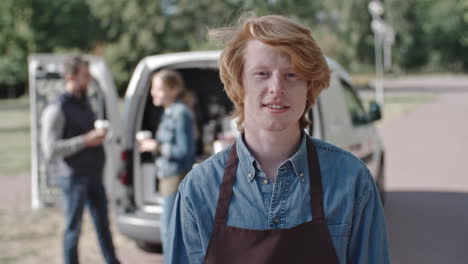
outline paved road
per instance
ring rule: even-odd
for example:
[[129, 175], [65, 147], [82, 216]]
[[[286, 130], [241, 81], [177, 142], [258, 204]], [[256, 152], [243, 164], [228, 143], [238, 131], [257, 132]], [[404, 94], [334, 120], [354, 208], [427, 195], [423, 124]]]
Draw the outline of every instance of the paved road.
[[426, 263], [424, 264], [446, 263], [455, 264], [468, 263], [468, 168], [468, 156], [466, 152], [468, 148], [468, 93], [454, 93], [442, 95], [433, 101], [404, 116], [386, 123], [379, 127], [386, 146], [388, 168], [387, 172], [386, 187], [390, 191], [387, 196], [386, 213], [388, 221], [389, 236], [392, 255], [392, 263], [399, 264]]
[[[384, 85], [385, 92], [389, 92], [420, 91], [426, 92], [428, 91], [445, 93], [443, 92], [468, 92], [468, 75], [463, 75], [447, 74], [445, 75], [423, 75], [409, 76], [389, 77], [385, 78]], [[370, 86], [375, 88], [375, 81], [370, 81]]]

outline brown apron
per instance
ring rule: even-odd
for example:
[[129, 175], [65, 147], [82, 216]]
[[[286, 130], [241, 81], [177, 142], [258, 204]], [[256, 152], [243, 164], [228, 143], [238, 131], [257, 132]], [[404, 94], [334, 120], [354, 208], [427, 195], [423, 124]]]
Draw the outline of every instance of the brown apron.
[[226, 226], [229, 206], [231, 200], [238, 162], [238, 158], [235, 143], [231, 149], [221, 185], [216, 211], [214, 228], [209, 242], [205, 259], [205, 263], [210, 264], [238, 264], [251, 264], [300, 263], [338, 264], [339, 262], [324, 217], [321, 175], [316, 151], [312, 141], [307, 139], [307, 148], [309, 168], [311, 204], [313, 220], [288, 229], [253, 230]]

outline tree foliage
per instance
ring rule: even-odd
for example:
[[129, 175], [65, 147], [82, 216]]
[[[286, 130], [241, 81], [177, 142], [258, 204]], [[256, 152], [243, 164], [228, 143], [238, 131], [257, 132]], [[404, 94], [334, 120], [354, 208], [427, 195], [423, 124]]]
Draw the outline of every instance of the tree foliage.
[[437, 70], [468, 71], [468, 57], [466, 53], [468, 46], [468, 26], [468, 0], [447, 0], [443, 1], [431, 0], [410, 0], [406, 1], [392, 0], [387, 0], [388, 18], [394, 26], [397, 32], [398, 40], [395, 55], [399, 67], [403, 70], [415, 70], [427, 68]]
[[96, 26], [96, 18], [91, 15], [88, 4], [80, 0], [1, 0], [0, 5], [0, 52], [4, 55], [0, 57], [0, 89], [4, 90], [13, 87], [24, 91], [27, 79], [27, 56], [31, 53], [45, 53], [72, 50], [76, 52], [91, 50], [102, 34], [100, 28]]
[[29, 21], [35, 45], [35, 49], [40, 52], [53, 52], [59, 49], [75, 48], [81, 50], [92, 50], [96, 42], [103, 39], [100, 37], [102, 33], [99, 27], [96, 26], [97, 20], [92, 14], [88, 5], [83, 0], [30, 0], [29, 5], [32, 11]]
[[[274, 13], [286, 15], [312, 28], [313, 34], [327, 55], [336, 59], [346, 67], [354, 71], [370, 68], [374, 61], [373, 35], [370, 26], [371, 18], [368, 11], [369, 0], [335, 0], [319, 1], [295, 0], [148, 0], [1, 0], [0, 8], [0, 88], [25, 86], [27, 75], [26, 59], [29, 53], [62, 52], [75, 52], [94, 53], [97, 46], [104, 47], [104, 53], [120, 91], [124, 91], [132, 72], [139, 60], [148, 55], [177, 51], [211, 49], [217, 48], [206, 40], [207, 29], [232, 24], [244, 11], [254, 11], [259, 15]], [[400, 71], [443, 70], [468, 71], [468, 57], [466, 53], [468, 42], [468, 0], [385, 0], [385, 20], [394, 26], [397, 37], [393, 52], [394, 68]]]
[[27, 1], [24, 0], [4, 0], [0, 2], [0, 53], [3, 56], [0, 56], [0, 94], [4, 96], [9, 94], [16, 93], [12, 90], [24, 83], [27, 77], [27, 70], [25, 62], [28, 52], [33, 44], [31, 40], [31, 35], [32, 33], [27, 22], [30, 15], [30, 10], [19, 7]]
[[111, 2], [107, 0], [90, 0], [89, 3], [92, 8], [94, 15], [100, 19], [100, 25], [106, 33], [107, 41], [105, 51], [105, 55], [111, 65], [113, 74], [121, 91], [129, 81], [131, 72], [139, 61], [144, 57], [150, 55], [170, 52], [191, 50], [208, 49], [215, 48], [205, 39], [208, 27], [221, 26], [228, 24], [244, 10], [248, 10], [266, 1], [218, 1], [204, 0], [194, 1], [190, 0], [168, 1], [141, 0], [137, 1], [129, 1], [117, 0]]

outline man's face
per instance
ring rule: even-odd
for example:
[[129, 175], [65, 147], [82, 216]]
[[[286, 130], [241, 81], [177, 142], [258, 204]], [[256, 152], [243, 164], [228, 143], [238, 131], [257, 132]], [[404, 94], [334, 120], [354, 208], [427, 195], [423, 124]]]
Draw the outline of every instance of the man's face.
[[242, 81], [244, 89], [244, 123], [246, 131], [262, 130], [271, 131], [294, 131], [300, 128], [299, 121], [305, 109], [307, 92], [307, 81], [300, 77], [295, 69], [294, 69], [289, 55], [274, 49], [257, 40], [249, 40], [246, 47], [245, 63], [243, 68]]
[[73, 73], [70, 77], [70, 81], [74, 82], [73, 83], [73, 89], [77, 92], [84, 94], [86, 93], [88, 85], [91, 79], [91, 76], [89, 70], [89, 66], [86, 64], [82, 63], [79, 67], [79, 69], [77, 73], [73, 75]]

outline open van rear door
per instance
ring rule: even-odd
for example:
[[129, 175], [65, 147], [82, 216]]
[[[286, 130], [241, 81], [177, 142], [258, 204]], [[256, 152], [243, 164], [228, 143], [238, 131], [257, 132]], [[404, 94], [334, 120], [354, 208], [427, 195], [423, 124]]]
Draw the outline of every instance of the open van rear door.
[[[31, 54], [28, 59], [29, 86], [31, 119], [31, 174], [32, 208], [34, 209], [57, 204], [62, 199], [58, 183], [59, 175], [54, 174], [54, 169], [45, 161], [40, 140], [41, 136], [41, 116], [46, 106], [56, 101], [59, 94], [64, 91], [64, 64], [73, 55], [43, 54]], [[89, 62], [92, 79], [88, 88], [88, 97], [97, 118], [109, 120], [110, 124], [110, 132], [105, 144], [106, 162], [104, 173], [104, 179], [108, 192], [113, 189], [112, 185], [114, 184], [120, 162], [120, 149], [121, 131], [119, 111], [118, 107], [119, 103], [115, 85], [107, 66], [101, 57], [86, 55], [82, 57]]]

